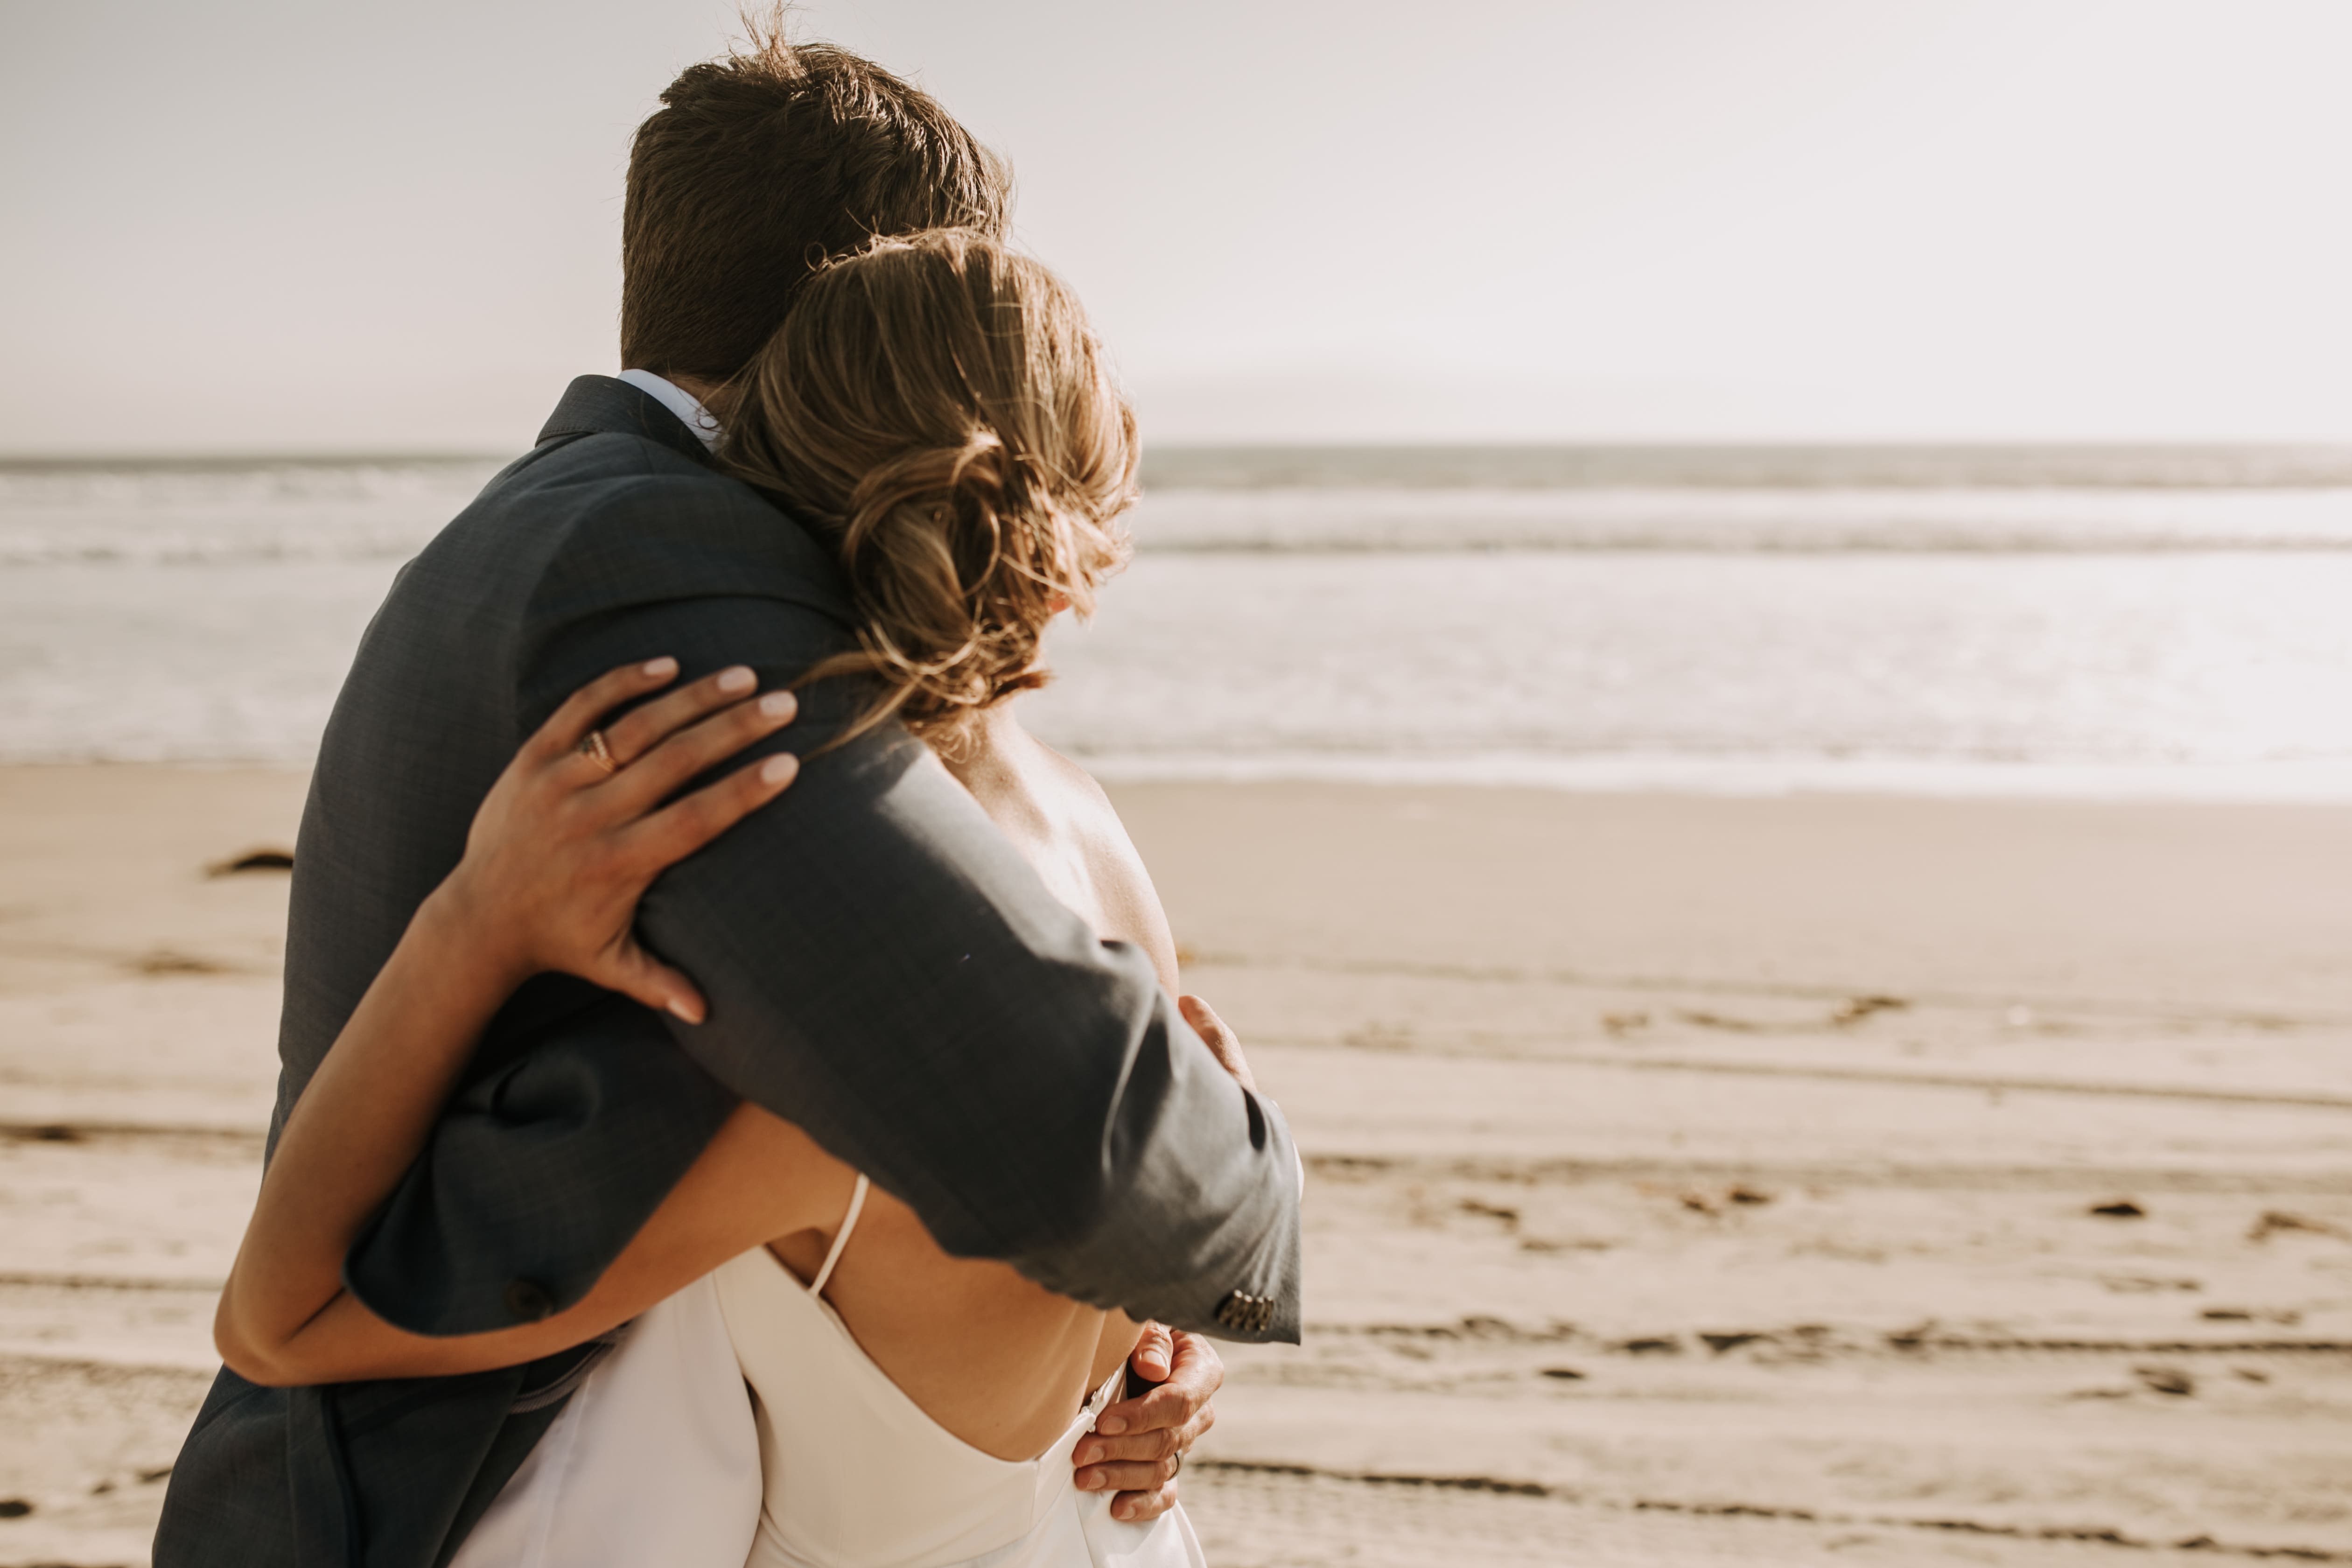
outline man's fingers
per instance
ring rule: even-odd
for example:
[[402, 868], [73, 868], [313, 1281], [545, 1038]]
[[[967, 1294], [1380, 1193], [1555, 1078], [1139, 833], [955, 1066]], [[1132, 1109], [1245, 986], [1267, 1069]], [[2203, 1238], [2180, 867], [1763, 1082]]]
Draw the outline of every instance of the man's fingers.
[[575, 751], [597, 720], [625, 700], [660, 687], [675, 678], [679, 668], [677, 659], [667, 656], [613, 669], [575, 691], [555, 711], [525, 745], [551, 759]]
[[1074, 1458], [1080, 1467], [1125, 1463], [1159, 1463], [1178, 1453], [1200, 1435], [1189, 1422], [1183, 1426], [1165, 1427], [1118, 1436], [1093, 1434], [1081, 1438], [1074, 1452]]
[[1129, 1359], [1130, 1365], [1138, 1375], [1153, 1382], [1164, 1382], [1171, 1371], [1173, 1345], [1171, 1332], [1165, 1326], [1157, 1322], [1146, 1322]]
[[1190, 1332], [1171, 1333], [1172, 1349], [1169, 1373], [1161, 1385], [1139, 1397], [1108, 1405], [1096, 1424], [1096, 1433], [1106, 1437], [1157, 1428], [1181, 1426], [1204, 1410], [1223, 1380], [1223, 1366], [1212, 1341]]
[[1181, 1457], [1172, 1454], [1162, 1459], [1147, 1462], [1114, 1462], [1084, 1467], [1076, 1472], [1076, 1484], [1081, 1491], [1142, 1491], [1155, 1489], [1174, 1479], [1181, 1466]]
[[1179, 998], [1180, 1011], [1226, 1070], [1246, 1089], [1255, 1091], [1255, 1080], [1241, 1049], [1237, 1036], [1201, 997], [1187, 994]]
[[1209, 1393], [1171, 1379], [1139, 1397], [1108, 1406], [1097, 1424], [1097, 1438], [1158, 1435], [1184, 1426], [1204, 1405]]
[[1118, 1519], [1142, 1522], [1167, 1511], [1176, 1501], [1175, 1478], [1190, 1447], [1214, 1426], [1216, 1415], [1210, 1400], [1223, 1383], [1223, 1366], [1211, 1342], [1192, 1333], [1171, 1333], [1168, 1380], [1140, 1397], [1107, 1407], [1091, 1433], [1081, 1439], [1073, 1453], [1077, 1485], [1081, 1490], [1115, 1493], [1110, 1510]]
[[1181, 1384], [1198, 1387], [1202, 1404], [1222, 1386], [1224, 1372], [1222, 1358], [1213, 1342], [1202, 1335], [1188, 1331], [1174, 1331], [1171, 1336], [1173, 1343], [1171, 1381]]
[[1178, 1501], [1178, 1482], [1172, 1480], [1154, 1489], [1121, 1492], [1111, 1500], [1110, 1510], [1115, 1518], [1125, 1522], [1146, 1522], [1169, 1511]]
[[800, 760], [791, 752], [778, 752], [739, 769], [715, 784], [703, 788], [625, 830], [625, 836], [647, 879], [697, 851], [786, 788], [797, 774]]
[[667, 738], [716, 711], [740, 702], [752, 694], [758, 683], [754, 670], [738, 664], [698, 679], [621, 715], [604, 729], [614, 762], [625, 771], [650, 752]]
[[605, 792], [619, 811], [629, 816], [648, 811], [689, 780], [789, 724], [797, 714], [797, 700], [790, 691], [772, 691], [751, 701], [739, 701], [670, 733], [621, 772]]

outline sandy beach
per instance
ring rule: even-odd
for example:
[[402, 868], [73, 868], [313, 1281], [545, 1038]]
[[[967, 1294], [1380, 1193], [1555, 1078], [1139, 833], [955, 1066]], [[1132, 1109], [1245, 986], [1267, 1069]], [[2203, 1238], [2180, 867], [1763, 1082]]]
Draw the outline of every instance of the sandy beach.
[[[1309, 1155], [1307, 1333], [1299, 1351], [1232, 1351], [1222, 1421], [1184, 1481], [1211, 1559], [1222, 1564], [2182, 1563], [2262, 1556], [2352, 1563], [2352, 807], [1581, 795], [1492, 788], [1135, 784], [1113, 792], [1169, 902], [1194, 988], [1234, 1020]], [[304, 782], [293, 773], [119, 766], [0, 768], [0, 1565], [143, 1563], [164, 1472], [211, 1372], [210, 1307], [250, 1199], [272, 1090], [283, 872], [207, 872], [251, 849], [290, 847]]]

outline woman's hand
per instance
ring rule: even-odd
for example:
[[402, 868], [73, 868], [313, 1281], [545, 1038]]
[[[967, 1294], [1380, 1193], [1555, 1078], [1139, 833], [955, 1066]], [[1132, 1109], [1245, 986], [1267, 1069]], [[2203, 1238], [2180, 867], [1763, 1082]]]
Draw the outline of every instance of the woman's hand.
[[697, 1024], [706, 1016], [705, 1001], [688, 977], [647, 953], [633, 934], [635, 907], [650, 881], [778, 795], [796, 775], [798, 760], [788, 752], [769, 756], [667, 805], [661, 804], [690, 780], [789, 723], [797, 712], [793, 694], [778, 690], [752, 699], [757, 679], [749, 668], [734, 667], [643, 703], [599, 731], [595, 721], [617, 706], [664, 688], [678, 672], [676, 659], [661, 658], [612, 671], [571, 697], [524, 746], [495, 784], [475, 817], [462, 862], [420, 911], [419, 919], [446, 926], [514, 986], [543, 971], [567, 972]]
[[[268, 1384], [447, 1367], [419, 1354], [436, 1344], [394, 1331], [342, 1294], [341, 1264], [356, 1237], [416, 1156], [488, 1022], [525, 978], [561, 970], [698, 1022], [705, 1005], [690, 982], [645, 952], [631, 934], [635, 906], [651, 879], [775, 796], [797, 773], [793, 756], [772, 755], [665, 805], [688, 782], [789, 722], [795, 710], [789, 692], [753, 699], [753, 672], [734, 668], [645, 702], [600, 731], [601, 744], [580, 750], [598, 718], [676, 679], [677, 662], [665, 658], [614, 672], [577, 692], [520, 751], [478, 809], [461, 863], [420, 909], [289, 1116], [217, 1310], [215, 1337], [226, 1361], [243, 1376]], [[577, 1338], [588, 1338], [659, 1299], [639, 1293]], [[517, 1347], [509, 1360], [527, 1360], [578, 1339]], [[471, 1353], [499, 1357], [517, 1330], [492, 1344]], [[703, 1272], [732, 1253], [694, 1254]]]
[[1256, 1085], [1234, 1030], [1220, 1018], [1204, 1000], [1196, 995], [1187, 994], [1178, 997], [1180, 1011], [1219, 1062], [1245, 1090], [1255, 1092]]

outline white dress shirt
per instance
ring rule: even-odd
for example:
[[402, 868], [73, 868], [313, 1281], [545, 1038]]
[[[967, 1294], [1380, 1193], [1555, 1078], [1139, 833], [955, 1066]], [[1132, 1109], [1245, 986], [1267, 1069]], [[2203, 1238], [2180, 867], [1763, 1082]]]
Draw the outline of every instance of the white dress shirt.
[[623, 370], [617, 378], [653, 396], [677, 417], [699, 438], [707, 449], [715, 449], [722, 432], [718, 421], [699, 400], [662, 376], [649, 371], [635, 368]]

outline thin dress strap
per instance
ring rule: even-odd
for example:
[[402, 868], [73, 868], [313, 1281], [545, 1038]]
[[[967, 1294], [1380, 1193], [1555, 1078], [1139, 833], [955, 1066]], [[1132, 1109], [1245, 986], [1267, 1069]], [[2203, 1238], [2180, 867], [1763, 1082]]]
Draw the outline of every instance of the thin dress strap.
[[866, 1199], [870, 1184], [867, 1176], [861, 1173], [857, 1175], [847, 1210], [818, 1272], [807, 1289], [811, 1296], [820, 1295], [833, 1272], [856, 1226]]

